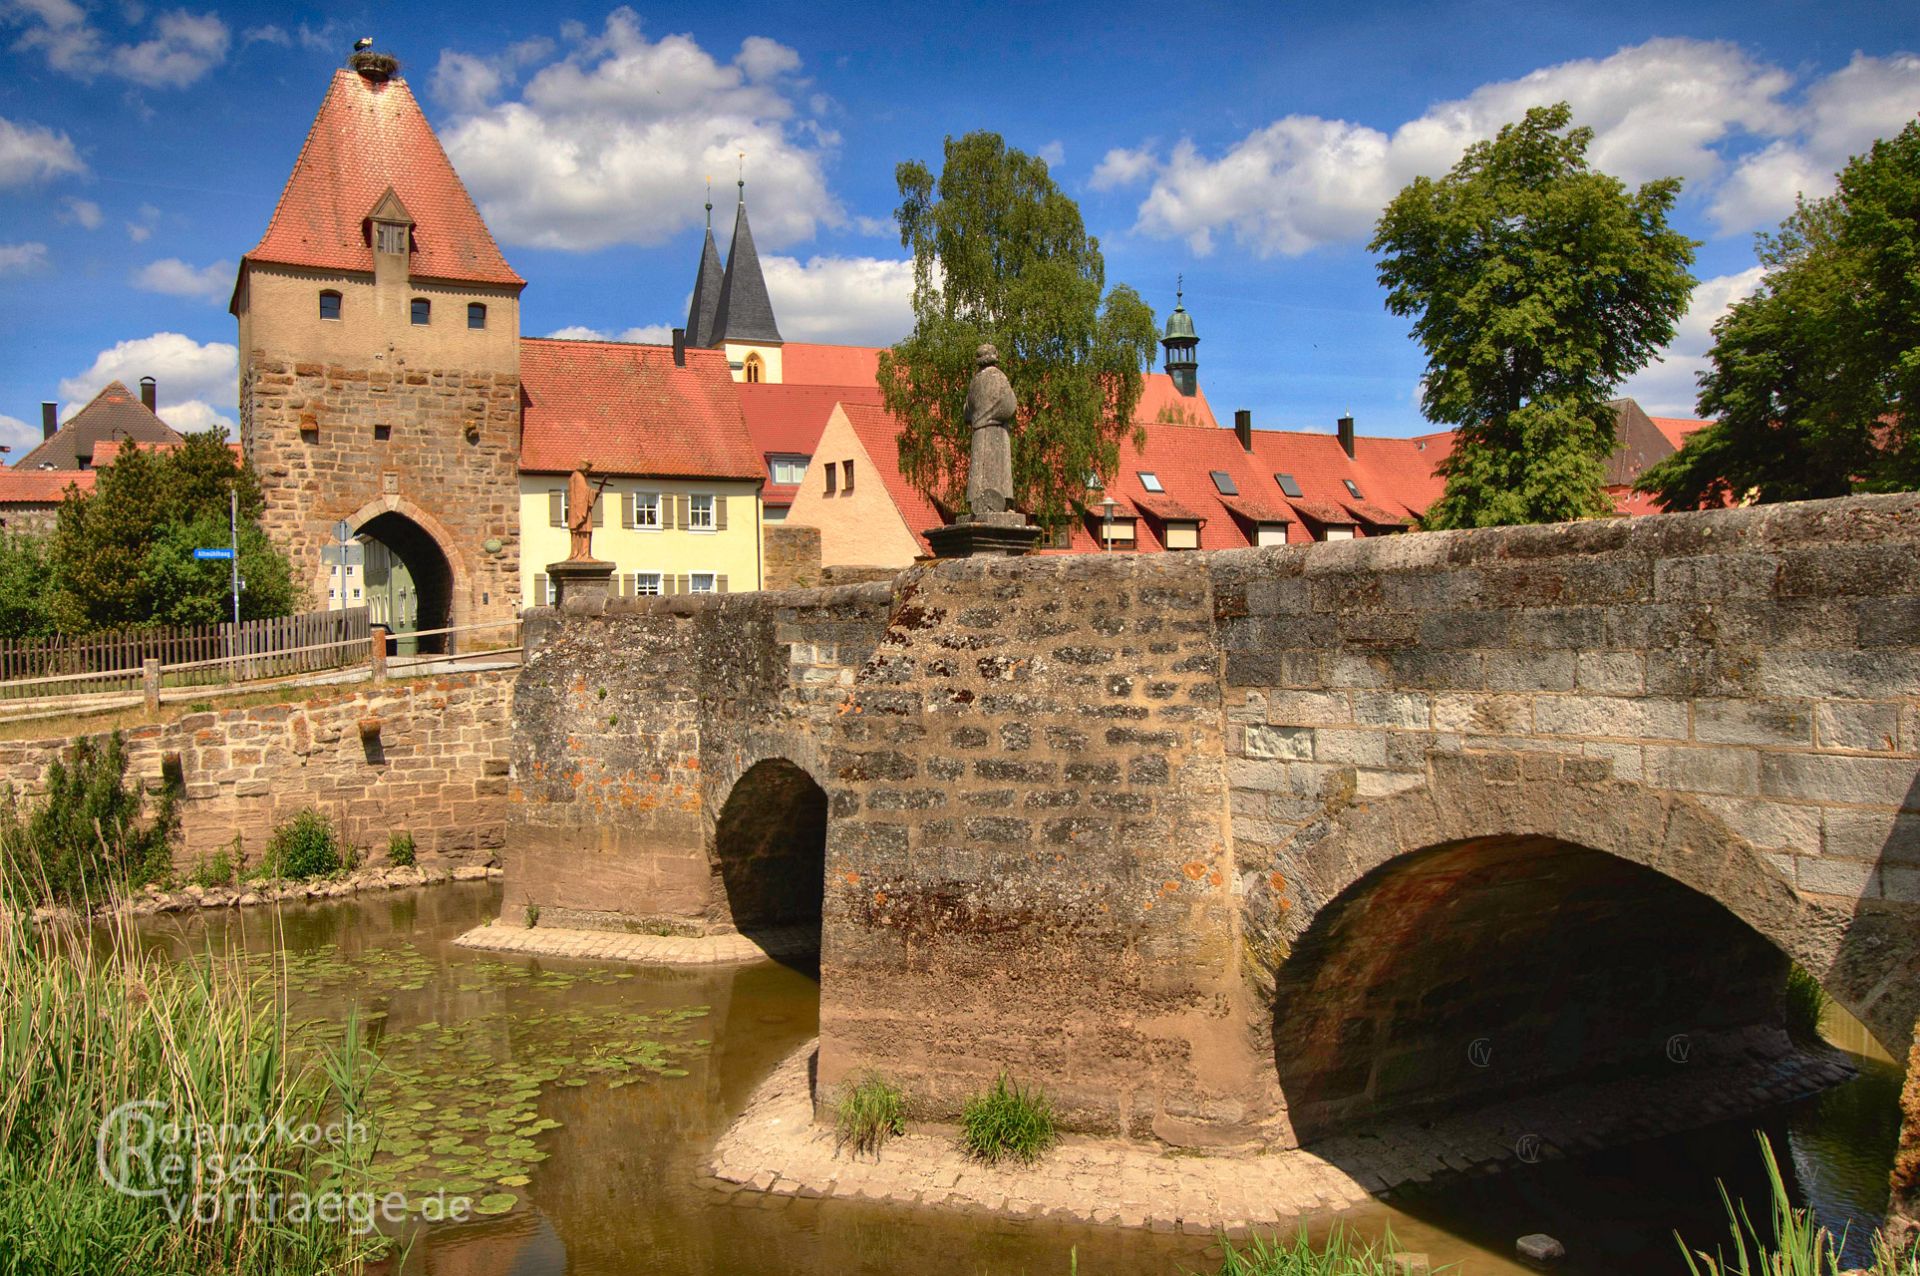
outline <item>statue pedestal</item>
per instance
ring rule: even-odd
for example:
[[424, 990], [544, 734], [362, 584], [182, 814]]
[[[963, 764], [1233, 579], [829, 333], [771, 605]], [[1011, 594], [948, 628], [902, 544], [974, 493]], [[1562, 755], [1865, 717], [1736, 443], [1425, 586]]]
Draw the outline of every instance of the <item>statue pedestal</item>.
[[616, 566], [613, 562], [591, 559], [569, 559], [547, 565], [547, 572], [555, 586], [557, 610], [573, 613], [598, 613], [604, 610], [611, 591], [611, 580]]
[[1016, 556], [1032, 551], [1042, 537], [1041, 529], [1030, 524], [1022, 513], [1009, 512], [1001, 514], [962, 515], [951, 525], [927, 530], [923, 533], [938, 558], [951, 558], [984, 555]]

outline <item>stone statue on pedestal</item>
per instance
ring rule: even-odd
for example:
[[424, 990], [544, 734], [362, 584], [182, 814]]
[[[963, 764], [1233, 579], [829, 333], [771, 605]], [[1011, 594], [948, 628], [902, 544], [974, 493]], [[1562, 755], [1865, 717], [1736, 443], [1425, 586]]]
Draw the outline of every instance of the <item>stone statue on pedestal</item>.
[[998, 365], [998, 352], [992, 344], [981, 344], [976, 353], [976, 372], [970, 383], [965, 403], [965, 418], [971, 432], [971, 454], [967, 492], [970, 511], [976, 515], [1003, 514], [1010, 508], [1013, 495], [1013, 476], [1010, 427], [1017, 414], [1017, 402], [1010, 382]]
[[590, 488], [588, 476], [592, 469], [591, 460], [583, 460], [578, 468], [571, 473], [567, 493], [567, 520], [571, 538], [569, 561], [592, 561], [591, 544], [594, 506], [610, 480], [602, 479], [598, 488]]
[[970, 457], [967, 487], [968, 512], [957, 517], [952, 525], [927, 530], [924, 535], [937, 556], [945, 558], [984, 554], [1013, 555], [1028, 552], [1038, 540], [1041, 532], [1012, 506], [1014, 491], [1011, 427], [1018, 413], [1018, 402], [1007, 375], [999, 368], [996, 347], [982, 343], [976, 353], [976, 369], [965, 400], [965, 421], [970, 430]]

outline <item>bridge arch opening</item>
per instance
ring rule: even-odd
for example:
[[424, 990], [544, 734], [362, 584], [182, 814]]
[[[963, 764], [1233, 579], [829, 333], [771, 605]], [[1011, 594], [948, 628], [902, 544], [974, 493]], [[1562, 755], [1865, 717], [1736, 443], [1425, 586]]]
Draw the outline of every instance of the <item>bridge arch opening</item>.
[[443, 630], [453, 624], [454, 571], [446, 554], [431, 532], [403, 513], [388, 510], [361, 523], [356, 534], [363, 544], [365, 599], [371, 623], [387, 625], [392, 636], [389, 647], [398, 655], [447, 651], [446, 634], [412, 637], [419, 631]]
[[1497, 835], [1446, 842], [1391, 858], [1359, 878], [1320, 909], [1276, 972], [1272, 1042], [1280, 1088], [1296, 1138], [1306, 1142], [1424, 1110], [1470, 1108], [1570, 1084], [1596, 1082], [1786, 1058], [1797, 1048], [1786, 1031], [1785, 989], [1790, 960], [1774, 944], [1714, 899], [1652, 868], [1585, 846], [1542, 835]]
[[780, 945], [782, 951], [800, 946], [818, 952], [824, 889], [828, 797], [806, 770], [785, 758], [769, 758], [751, 766], [732, 787], [717, 819], [715, 834], [715, 862], [730, 919], [739, 932], [755, 938], [767, 932], [801, 932], [808, 943]]

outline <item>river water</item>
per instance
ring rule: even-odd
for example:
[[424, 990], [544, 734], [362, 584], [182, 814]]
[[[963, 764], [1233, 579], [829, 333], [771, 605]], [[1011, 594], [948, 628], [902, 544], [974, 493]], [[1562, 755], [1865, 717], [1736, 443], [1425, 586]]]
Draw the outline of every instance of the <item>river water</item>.
[[[981, 1274], [1213, 1272], [1219, 1255], [1208, 1239], [729, 1191], [701, 1171], [708, 1150], [771, 1066], [817, 1032], [818, 984], [805, 973], [768, 962], [725, 969], [620, 969], [461, 950], [450, 941], [498, 912], [498, 887], [474, 884], [358, 897], [270, 914], [260, 910], [156, 918], [144, 931], [152, 945], [177, 955], [237, 944], [286, 963], [296, 1015], [338, 1020], [354, 1005], [393, 1065], [396, 1090], [386, 1124], [395, 1182], [417, 1195], [450, 1185], [487, 1201], [488, 1218], [420, 1226], [404, 1265], [406, 1276], [623, 1276], [628, 1273]], [[1761, 1206], [1765, 1202], [1754, 1127], [1789, 1151], [1793, 1188], [1823, 1219], [1863, 1240], [1879, 1219], [1898, 1131], [1899, 1069], [1842, 1015], [1828, 1034], [1855, 1052], [1860, 1078], [1815, 1099], [1740, 1122], [1569, 1161], [1538, 1165], [1442, 1190], [1408, 1194], [1309, 1225], [1316, 1235], [1337, 1224], [1423, 1252], [1464, 1276], [1496, 1276], [1525, 1270], [1510, 1259], [1514, 1237], [1542, 1230], [1564, 1241], [1577, 1276], [1684, 1273], [1674, 1232], [1711, 1247], [1727, 1233], [1715, 1182]]]

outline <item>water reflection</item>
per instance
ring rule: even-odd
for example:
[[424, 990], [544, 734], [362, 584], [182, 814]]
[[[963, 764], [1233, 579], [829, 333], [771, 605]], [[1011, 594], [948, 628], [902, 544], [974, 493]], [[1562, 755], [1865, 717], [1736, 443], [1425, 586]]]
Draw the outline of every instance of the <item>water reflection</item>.
[[[460, 950], [450, 940], [498, 911], [498, 889], [477, 883], [289, 908], [156, 919], [144, 932], [150, 944], [176, 954], [241, 942], [251, 950], [328, 955], [329, 966], [398, 962], [408, 975], [377, 986], [334, 980], [315, 1011], [341, 1017], [355, 1001], [397, 1035], [427, 1025], [485, 1020], [499, 1039], [477, 1042], [447, 1081], [476, 1090], [498, 1085], [499, 1060], [521, 1057], [530, 1045], [564, 1053], [566, 1041], [526, 1041], [528, 1033], [562, 1034], [561, 1014], [710, 1007], [675, 1063], [687, 1073], [615, 1089], [601, 1079], [544, 1089], [538, 1115], [563, 1123], [537, 1140], [549, 1157], [534, 1167], [516, 1208], [501, 1217], [422, 1229], [404, 1267], [404, 1276], [605, 1276], [648, 1273], [1065, 1273], [1073, 1249], [1083, 1273], [1212, 1271], [1209, 1239], [732, 1191], [701, 1171], [708, 1149], [772, 1065], [817, 1032], [818, 987], [805, 973], [770, 963], [719, 969], [644, 968], [607, 980], [603, 967]], [[1708, 1246], [1725, 1234], [1715, 1179], [1758, 1202], [1762, 1189], [1750, 1121], [1397, 1198], [1352, 1212], [1343, 1221], [1371, 1235], [1391, 1226], [1399, 1243], [1474, 1276], [1504, 1276], [1524, 1270], [1510, 1258], [1514, 1236], [1545, 1230], [1568, 1243], [1570, 1274], [1681, 1272], [1674, 1228]], [[1797, 1184], [1824, 1218], [1863, 1233], [1878, 1221], [1897, 1128], [1898, 1070], [1890, 1060], [1862, 1057], [1860, 1080], [1765, 1120], [1777, 1147], [1790, 1147]], [[518, 967], [512, 980], [482, 977], [488, 963]]]

